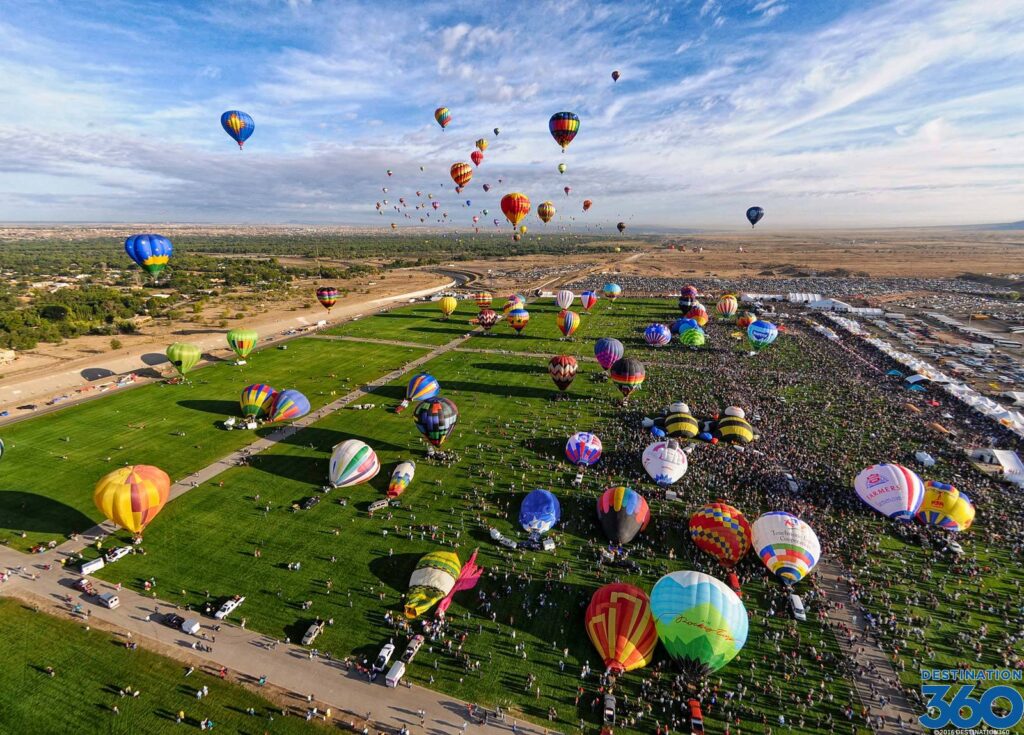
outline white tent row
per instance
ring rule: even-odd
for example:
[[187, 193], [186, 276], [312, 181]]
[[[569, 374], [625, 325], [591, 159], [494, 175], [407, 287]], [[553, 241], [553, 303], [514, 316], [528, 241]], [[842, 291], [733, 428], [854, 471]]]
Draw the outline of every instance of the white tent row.
[[814, 323], [812, 326], [815, 331], [833, 341], [839, 341], [840, 339], [839, 335], [833, 330], [820, 324]]
[[868, 337], [869, 333], [861, 327], [860, 323], [855, 320], [842, 317], [832, 313], [827, 313], [823, 315], [852, 335]]

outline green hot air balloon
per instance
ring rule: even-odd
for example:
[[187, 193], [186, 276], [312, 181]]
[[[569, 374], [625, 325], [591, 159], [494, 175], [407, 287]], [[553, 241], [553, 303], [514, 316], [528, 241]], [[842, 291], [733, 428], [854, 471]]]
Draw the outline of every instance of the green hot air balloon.
[[172, 364], [182, 377], [193, 368], [200, 360], [202, 355], [202, 351], [197, 345], [189, 343], [174, 343], [169, 345], [166, 351], [166, 355]]
[[258, 341], [258, 334], [255, 330], [249, 329], [240, 328], [230, 330], [226, 336], [227, 342], [230, 347], [236, 354], [240, 360], [244, 360], [252, 352]]

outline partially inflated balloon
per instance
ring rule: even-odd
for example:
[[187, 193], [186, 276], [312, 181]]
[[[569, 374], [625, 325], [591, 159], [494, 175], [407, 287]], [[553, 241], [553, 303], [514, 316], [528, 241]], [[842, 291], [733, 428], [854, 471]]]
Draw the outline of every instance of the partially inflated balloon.
[[603, 370], [609, 370], [613, 364], [623, 356], [624, 352], [624, 346], [619, 340], [612, 338], [601, 338], [595, 343], [594, 352], [596, 358]]
[[549, 121], [549, 130], [552, 136], [564, 151], [575, 137], [578, 132], [580, 124], [580, 120], [578, 116], [571, 112], [559, 112], [552, 115]]
[[546, 224], [553, 218], [556, 212], [555, 208], [552, 202], [546, 201], [539, 205], [537, 212], [539, 218]]
[[680, 343], [687, 347], [696, 348], [704, 346], [706, 342], [706, 334], [701, 328], [689, 328], [679, 333], [679, 339]]
[[451, 113], [447, 107], [440, 107], [435, 110], [434, 117], [438, 124], [444, 129], [451, 122]]
[[252, 117], [243, 111], [231, 110], [223, 113], [221, 117], [221, 124], [226, 133], [237, 142], [240, 149], [242, 149], [244, 144], [253, 133], [255, 125]]
[[415, 463], [411, 461], [403, 461], [396, 467], [391, 476], [387, 493], [387, 497], [398, 497], [405, 491], [412, 482], [415, 472]]
[[227, 334], [226, 338], [229, 346], [240, 359], [244, 360], [252, 352], [258, 341], [258, 334], [255, 330], [238, 328], [230, 330]]
[[746, 217], [753, 228], [764, 216], [764, 209], [758, 206], [754, 206], [747, 209], [746, 213]]
[[428, 373], [418, 373], [411, 378], [408, 383], [405, 396], [407, 401], [412, 402], [417, 402], [433, 398], [439, 395], [440, 391], [440, 387], [439, 383], [435, 377]]
[[707, 311], [703, 305], [699, 303], [695, 303], [686, 313], [686, 317], [697, 322], [698, 325], [702, 327], [706, 325], [708, 321], [708, 315]]
[[768, 569], [788, 586], [798, 582], [812, 570], [819, 560], [821, 553], [820, 543], [813, 529], [806, 523], [790, 513], [779, 511], [767, 513], [759, 517], [751, 526], [753, 548]]
[[434, 446], [441, 446], [453, 431], [458, 420], [459, 414], [457, 406], [449, 399], [441, 397], [435, 397], [423, 401], [416, 407], [413, 417], [417, 427], [423, 437]]
[[265, 413], [270, 406], [274, 395], [276, 394], [276, 390], [272, 387], [266, 384], [252, 384], [243, 389], [240, 399], [240, 405], [243, 416], [250, 417], [257, 417]]
[[911, 520], [920, 508], [925, 496], [925, 485], [918, 475], [906, 467], [896, 464], [881, 463], [862, 470], [854, 479], [854, 488], [859, 498], [876, 511], [896, 520], [907, 521]]
[[125, 250], [129, 257], [138, 265], [154, 277], [158, 276], [168, 264], [173, 252], [173, 247], [171, 241], [162, 235], [152, 234], [137, 234], [127, 238], [125, 242]]
[[374, 450], [361, 440], [355, 439], [348, 439], [334, 446], [329, 465], [329, 481], [332, 486], [339, 488], [354, 486], [368, 481], [377, 475], [380, 469], [379, 460]]
[[595, 591], [585, 613], [585, 623], [588, 636], [608, 669], [617, 674], [641, 668], [652, 660], [658, 637], [651, 612], [649, 598], [640, 588], [624, 583], [614, 583], [603, 586]]
[[202, 351], [197, 345], [189, 343], [173, 343], [167, 347], [166, 354], [169, 360], [182, 377], [199, 363], [202, 355]]
[[417, 564], [410, 578], [409, 587], [405, 603], [405, 614], [407, 618], [412, 619], [426, 612], [454, 589], [462, 570], [461, 562], [456, 552], [434, 551], [423, 556]]
[[756, 319], [756, 316], [749, 312], [745, 312], [737, 317], [736, 324], [738, 328], [746, 330]]
[[569, 338], [575, 333], [579, 326], [581, 320], [579, 315], [572, 311], [568, 310], [562, 310], [558, 315], [556, 319], [557, 325], [564, 337]]
[[687, 456], [675, 439], [656, 442], [648, 446], [642, 454], [642, 463], [646, 471], [658, 485], [667, 486], [675, 483], [686, 473], [688, 466]]
[[276, 394], [267, 412], [268, 416], [269, 423], [298, 419], [307, 414], [310, 409], [310, 404], [307, 398], [297, 390], [287, 389]]
[[930, 481], [925, 484], [924, 499], [916, 516], [917, 520], [924, 524], [938, 527], [946, 530], [959, 532], [968, 530], [973, 523], [976, 511], [972, 502], [954, 486], [942, 482]]
[[519, 522], [522, 528], [528, 532], [540, 534], [546, 533], [560, 521], [560, 505], [556, 496], [549, 491], [542, 489], [536, 489], [527, 494], [521, 505], [519, 515]]
[[531, 210], [530, 199], [524, 194], [515, 192], [505, 195], [502, 199], [500, 205], [502, 211], [510, 223], [515, 227]]
[[624, 357], [615, 362], [610, 368], [610, 377], [624, 397], [626, 398], [641, 386], [645, 378], [645, 370], [643, 364], [634, 358], [628, 358]]
[[169, 499], [171, 482], [169, 476], [159, 468], [147, 465], [136, 465], [119, 468], [107, 474], [98, 481], [94, 491], [94, 503], [107, 519], [136, 534], [140, 534], [146, 526], [160, 511]]
[[698, 548], [714, 557], [724, 566], [728, 568], [734, 567], [750, 549], [752, 542], [750, 524], [741, 512], [733, 506], [719, 502], [704, 505], [692, 515], [689, 521], [689, 528], [691, 539]]
[[619, 545], [629, 543], [636, 535], [647, 527], [651, 517], [649, 507], [643, 496], [629, 488], [620, 486], [606, 489], [597, 500], [597, 516], [603, 530], [610, 540]]
[[564, 391], [568, 389], [575, 378], [578, 368], [577, 360], [574, 357], [566, 355], [559, 355], [551, 358], [549, 362], [549, 375], [560, 391]]
[[565, 450], [566, 458], [575, 465], [590, 466], [596, 463], [602, 454], [602, 443], [597, 435], [589, 432], [577, 432], [568, 438]]

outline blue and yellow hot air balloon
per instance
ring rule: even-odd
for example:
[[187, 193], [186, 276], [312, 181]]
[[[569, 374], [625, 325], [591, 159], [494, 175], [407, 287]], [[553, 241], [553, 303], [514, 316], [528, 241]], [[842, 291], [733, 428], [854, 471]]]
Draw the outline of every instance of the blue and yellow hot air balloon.
[[258, 383], [250, 385], [243, 389], [240, 399], [240, 405], [243, 416], [250, 417], [257, 417], [268, 412], [277, 391], [271, 386], [266, 384]]
[[129, 237], [125, 240], [125, 250], [128, 256], [138, 265], [155, 278], [161, 273], [168, 264], [173, 252], [173, 247], [171, 241], [162, 235], [154, 234], [137, 234]]
[[236, 141], [241, 151], [244, 144], [253, 133], [255, 125], [252, 117], [244, 112], [236, 110], [231, 110], [223, 113], [221, 117], [221, 125], [227, 134]]
[[924, 498], [915, 517], [921, 523], [938, 527], [950, 531], [959, 532], [968, 530], [973, 523], [976, 511], [970, 499], [955, 487], [949, 484], [935, 481], [927, 481], [924, 486]]

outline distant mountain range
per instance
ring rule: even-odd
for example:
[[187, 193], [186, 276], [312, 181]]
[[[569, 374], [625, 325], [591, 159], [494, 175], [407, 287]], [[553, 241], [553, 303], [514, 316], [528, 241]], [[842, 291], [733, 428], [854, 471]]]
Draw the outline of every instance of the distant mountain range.
[[1014, 222], [977, 225], [961, 226], [960, 229], [998, 230], [1024, 230], [1024, 220]]

